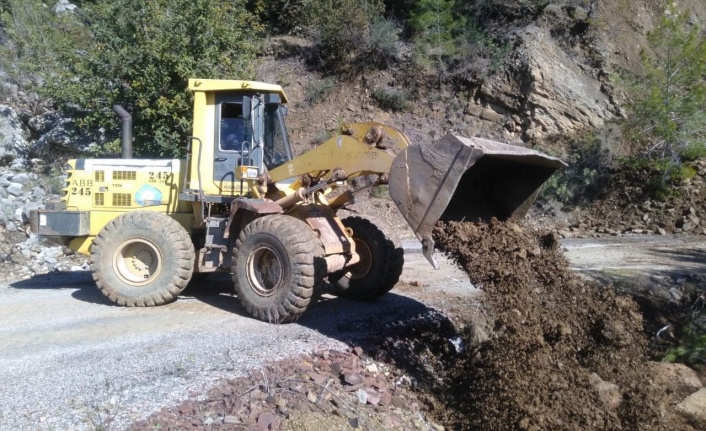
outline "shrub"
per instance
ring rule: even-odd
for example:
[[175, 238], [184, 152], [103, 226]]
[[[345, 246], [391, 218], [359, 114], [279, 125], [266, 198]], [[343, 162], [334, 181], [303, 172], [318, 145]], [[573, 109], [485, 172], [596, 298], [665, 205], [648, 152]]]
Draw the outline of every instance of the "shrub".
[[644, 155], [640, 155], [620, 159], [621, 168], [628, 172], [633, 171], [633, 176], [637, 177], [642, 176], [646, 178], [646, 182], [644, 188], [647, 194], [651, 197], [660, 200], [664, 200], [679, 190], [674, 186], [694, 177], [696, 175], [696, 171], [693, 167], [686, 165], [680, 161], [678, 162], [670, 158], [660, 158], [648, 157]]
[[409, 96], [407, 92], [394, 89], [377, 88], [373, 91], [372, 96], [381, 108], [387, 110], [401, 111], [409, 109]]
[[0, 10], [0, 39], [4, 28], [9, 43], [0, 45], [0, 68], [4, 69], [15, 83], [25, 88], [31, 88], [62, 67], [63, 54], [72, 50], [80, 51], [85, 49], [88, 36], [86, 30], [74, 14], [54, 14], [51, 7], [47, 7], [40, 0], [3, 0]]
[[576, 204], [596, 198], [604, 189], [609, 181], [612, 164], [612, 158], [601, 140], [593, 135], [584, 140], [571, 141], [567, 147], [566, 163], [570, 166], [557, 172], [543, 185], [540, 196], [544, 200], [555, 200], [563, 204]]
[[696, 297], [689, 307], [687, 320], [682, 324], [677, 326], [677, 339], [676, 344], [668, 350], [663, 357], [663, 361], [670, 362], [680, 362], [695, 368], [701, 368], [706, 367], [706, 296], [702, 293]]
[[335, 87], [335, 81], [331, 78], [327, 78], [315, 82], [306, 89], [304, 99], [309, 105], [313, 105], [318, 103], [325, 99], [328, 95]]
[[389, 195], [389, 189], [388, 185], [384, 184], [380, 184], [382, 185], [377, 185], [371, 188], [370, 193], [370, 197], [381, 199], [391, 199]]
[[316, 46], [309, 61], [325, 73], [346, 76], [354, 75], [370, 68], [386, 68], [396, 53], [396, 45], [398, 38], [398, 31], [393, 21], [385, 21], [382, 15], [384, 8], [381, 0], [321, 0], [312, 2], [308, 10], [307, 28], [309, 34], [315, 42]]
[[503, 38], [490, 36], [481, 24], [480, 11], [487, 6], [482, 1], [478, 4], [462, 2], [457, 3], [453, 0], [419, 0], [410, 15], [410, 25], [414, 33], [415, 59], [420, 65], [435, 67], [441, 76], [450, 66], [472, 67], [483, 74], [492, 73], [501, 67], [511, 51], [511, 46]]

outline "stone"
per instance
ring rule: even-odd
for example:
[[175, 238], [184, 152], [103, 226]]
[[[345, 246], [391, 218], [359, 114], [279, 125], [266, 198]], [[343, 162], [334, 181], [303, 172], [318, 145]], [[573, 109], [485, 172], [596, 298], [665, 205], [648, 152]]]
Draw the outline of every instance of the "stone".
[[367, 403], [371, 404], [372, 405], [379, 405], [379, 404], [381, 400], [381, 394], [373, 389], [364, 389], [364, 390], [367, 395]]
[[225, 416], [223, 420], [223, 423], [228, 424], [237, 424], [241, 423], [240, 419], [236, 416], [228, 415], [229, 416]]
[[403, 397], [394, 395], [396, 396], [392, 396], [391, 401], [392, 406], [402, 409], [406, 407], [407, 403], [405, 399]]
[[665, 390], [669, 394], [673, 394], [680, 400], [681, 400], [702, 388], [703, 386], [696, 372], [684, 364], [660, 362], [649, 362], [648, 366], [651, 372], [652, 378], [654, 383]]
[[612, 411], [616, 411], [622, 402], [622, 394], [619, 388], [616, 384], [602, 380], [596, 373], [589, 374], [589, 381], [596, 391], [600, 400], [601, 400], [605, 407]]
[[59, 15], [67, 13], [72, 13], [76, 10], [77, 6], [71, 3], [67, 0], [59, 0], [55, 5], [53, 11], [54, 9], [55, 14]]
[[344, 382], [349, 385], [355, 385], [359, 384], [363, 382], [363, 378], [361, 375], [354, 373], [347, 372], [343, 374], [343, 376]]
[[379, 373], [379, 370], [376, 364], [374, 363], [370, 363], [372, 364], [367, 365], [365, 369], [370, 373], [375, 374]]
[[14, 175], [11, 177], [11, 181], [15, 183], [20, 183], [18, 184], [24, 185], [28, 183], [30, 179], [29, 180], [29, 176], [25, 173], [19, 173], [21, 174]]
[[694, 423], [700, 425], [697, 427], [702, 429], [706, 428], [706, 388], [701, 388], [700, 390], [692, 394], [676, 406], [676, 410], [683, 416]]
[[7, 192], [11, 195], [15, 196], [19, 196], [23, 195], [22, 184], [16, 183], [11, 183], [7, 188]]
[[366, 404], [368, 401], [368, 395], [366, 391], [362, 389], [358, 389], [356, 392], [356, 395], [358, 400], [360, 404]]

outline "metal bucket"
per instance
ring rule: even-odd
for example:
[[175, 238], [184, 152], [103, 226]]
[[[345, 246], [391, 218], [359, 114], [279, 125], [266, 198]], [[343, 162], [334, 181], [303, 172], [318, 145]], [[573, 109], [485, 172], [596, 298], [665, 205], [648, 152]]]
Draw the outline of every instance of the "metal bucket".
[[439, 268], [433, 256], [432, 228], [439, 221], [488, 221], [493, 217], [503, 220], [513, 217], [520, 218], [525, 215], [536, 198], [541, 185], [558, 169], [567, 166], [560, 159], [529, 149], [480, 138], [465, 138], [449, 134], [433, 144], [412, 145], [401, 151], [394, 160], [389, 175], [389, 192], [393, 200], [422, 244], [424, 254], [434, 267]]

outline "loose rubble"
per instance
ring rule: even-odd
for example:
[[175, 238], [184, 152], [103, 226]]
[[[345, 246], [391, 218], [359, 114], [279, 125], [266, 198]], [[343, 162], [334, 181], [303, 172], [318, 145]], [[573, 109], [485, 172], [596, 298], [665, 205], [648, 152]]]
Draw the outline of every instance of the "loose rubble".
[[307, 431], [312, 430], [351, 429], [375, 430], [386, 429], [405, 429], [442, 431], [444, 427], [429, 420], [423, 405], [411, 389], [412, 379], [388, 365], [369, 358], [361, 347], [354, 347], [346, 351], [321, 350], [302, 357], [278, 362], [254, 371], [251, 375], [211, 389], [205, 401], [186, 401], [180, 405], [157, 412], [148, 419], [134, 425], [131, 430], [151, 430], [158, 427], [164, 430], [191, 429], [223, 430], [230, 429]]
[[604, 195], [584, 211], [577, 210], [576, 220], [569, 222], [566, 227], [559, 228], [558, 233], [564, 238], [575, 238], [628, 235], [656, 235], [679, 234], [706, 235], [706, 160], [697, 160], [685, 166], [693, 172], [692, 177], [672, 186], [671, 193], [662, 200], [654, 198], [653, 174], [646, 172], [619, 171], [614, 174], [610, 187], [606, 189]]

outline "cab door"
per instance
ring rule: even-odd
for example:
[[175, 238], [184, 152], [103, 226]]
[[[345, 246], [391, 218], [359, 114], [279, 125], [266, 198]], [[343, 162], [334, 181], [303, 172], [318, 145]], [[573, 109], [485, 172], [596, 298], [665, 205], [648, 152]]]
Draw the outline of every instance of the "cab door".
[[214, 139], [213, 180], [221, 195], [234, 196], [241, 195], [241, 187], [243, 187], [242, 194], [247, 194], [247, 186], [236, 179], [235, 172], [236, 167], [241, 165], [260, 166], [261, 151], [253, 145], [254, 140], [253, 131], [252, 99], [245, 95], [219, 95], [216, 97], [215, 134]]

